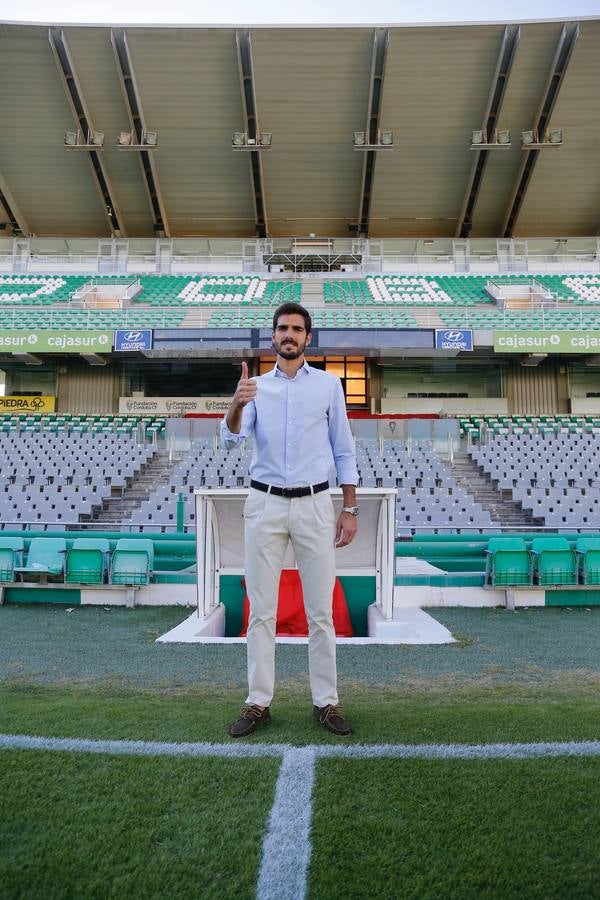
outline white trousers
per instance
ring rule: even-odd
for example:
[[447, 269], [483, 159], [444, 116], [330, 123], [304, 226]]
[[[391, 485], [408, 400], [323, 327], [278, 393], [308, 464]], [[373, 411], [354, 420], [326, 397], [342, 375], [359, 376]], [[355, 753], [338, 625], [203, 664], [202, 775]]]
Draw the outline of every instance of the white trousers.
[[245, 530], [245, 563], [246, 585], [250, 606], [247, 634], [248, 704], [270, 706], [274, 689], [275, 635], [279, 579], [288, 544], [291, 540], [302, 583], [305, 609], [309, 628], [308, 650], [310, 683], [313, 703], [320, 707], [338, 703], [337, 688], [335, 632], [332, 617], [332, 598], [335, 579], [334, 545], [335, 535], [335, 515], [329, 490], [300, 498], [289, 499], [250, 489], [244, 508]]

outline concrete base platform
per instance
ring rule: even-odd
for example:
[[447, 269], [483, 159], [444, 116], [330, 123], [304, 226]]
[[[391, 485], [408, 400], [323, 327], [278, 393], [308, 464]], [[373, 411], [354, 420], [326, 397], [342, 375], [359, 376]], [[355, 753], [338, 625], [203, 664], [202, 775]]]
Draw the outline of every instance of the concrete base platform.
[[399, 644], [442, 644], [455, 642], [451, 632], [421, 608], [415, 607], [394, 608], [392, 621], [384, 619], [377, 607], [371, 606], [368, 611], [369, 631], [370, 637], [384, 643]]
[[[354, 645], [383, 644], [438, 644], [455, 642], [451, 633], [431, 616], [419, 608], [394, 611], [394, 618], [390, 621], [384, 619], [377, 607], [373, 605], [368, 608], [369, 635], [364, 637], [346, 638], [338, 638], [336, 643]], [[225, 607], [221, 604], [207, 617], [201, 620], [196, 611], [177, 626], [158, 638], [156, 642], [165, 643], [207, 643], [246, 644], [245, 637], [225, 637]], [[275, 639], [278, 644], [304, 644], [308, 642], [306, 637], [286, 637], [280, 636]]]

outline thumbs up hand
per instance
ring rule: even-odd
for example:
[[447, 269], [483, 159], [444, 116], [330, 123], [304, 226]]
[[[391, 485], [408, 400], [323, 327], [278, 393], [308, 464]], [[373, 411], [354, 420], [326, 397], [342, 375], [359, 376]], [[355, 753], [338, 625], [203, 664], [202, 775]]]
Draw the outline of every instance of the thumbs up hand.
[[242, 361], [241, 368], [241, 376], [234, 395], [232, 405], [235, 408], [242, 408], [254, 399], [256, 395], [257, 389], [256, 380], [248, 378], [248, 367], [246, 361]]

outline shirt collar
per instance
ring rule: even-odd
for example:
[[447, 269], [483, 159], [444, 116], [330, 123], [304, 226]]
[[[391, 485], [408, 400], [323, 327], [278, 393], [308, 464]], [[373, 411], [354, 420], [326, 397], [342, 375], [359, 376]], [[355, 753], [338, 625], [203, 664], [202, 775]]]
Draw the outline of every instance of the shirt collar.
[[[274, 377], [278, 377], [289, 378], [278, 368], [277, 363], [272, 370], [268, 374]], [[299, 373], [303, 373], [307, 375], [310, 374], [310, 368], [306, 360], [304, 360], [303, 364], [300, 368], [296, 374], [296, 377]]]

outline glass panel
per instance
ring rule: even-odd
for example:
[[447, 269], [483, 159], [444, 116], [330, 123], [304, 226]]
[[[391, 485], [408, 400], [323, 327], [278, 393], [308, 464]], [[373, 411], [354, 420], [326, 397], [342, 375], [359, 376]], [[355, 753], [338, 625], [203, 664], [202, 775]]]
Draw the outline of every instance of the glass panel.
[[346, 379], [346, 390], [348, 394], [352, 392], [353, 393], [360, 392], [365, 393], [366, 386], [366, 382], [364, 378], [362, 379]]
[[346, 365], [346, 374], [348, 378], [355, 377], [364, 377], [365, 373], [365, 363], [350, 363]]
[[341, 378], [343, 378], [345, 374], [345, 368], [343, 362], [336, 362], [332, 363], [328, 357], [326, 364], [326, 371]]

